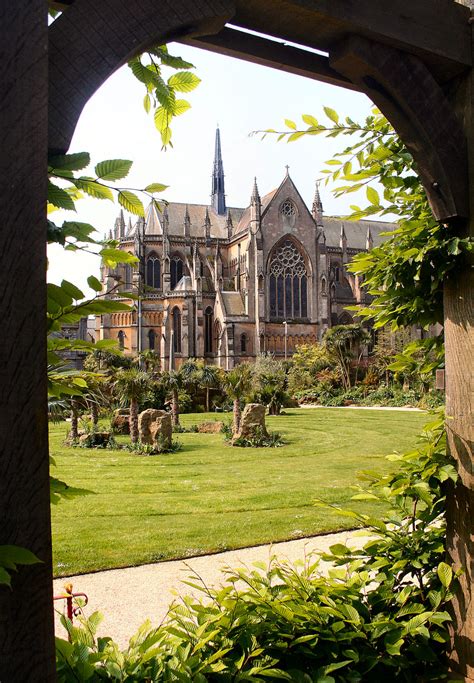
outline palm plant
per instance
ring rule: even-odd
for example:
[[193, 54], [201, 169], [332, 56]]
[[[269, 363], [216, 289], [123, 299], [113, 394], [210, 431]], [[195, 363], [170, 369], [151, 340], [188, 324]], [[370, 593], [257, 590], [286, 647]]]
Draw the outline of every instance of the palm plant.
[[179, 426], [179, 392], [185, 385], [187, 381], [185, 374], [181, 371], [172, 370], [162, 375], [162, 381], [171, 399], [171, 413], [173, 426]]
[[357, 347], [361, 348], [370, 342], [370, 335], [368, 331], [359, 324], [352, 324], [348, 325], [337, 325], [327, 330], [324, 339], [324, 344], [327, 351], [334, 359], [341, 371], [343, 379], [343, 383], [346, 390], [351, 389], [351, 382], [350, 369], [354, 354], [354, 349]]
[[218, 389], [221, 382], [221, 373], [218, 367], [203, 364], [199, 369], [198, 380], [200, 386], [204, 387], [206, 391], [206, 412], [210, 412], [210, 389]]
[[232, 430], [234, 434], [238, 433], [240, 428], [241, 416], [240, 402], [249, 391], [251, 387], [252, 373], [250, 366], [245, 363], [237, 366], [225, 374], [224, 379], [224, 386], [227, 394], [233, 401], [233, 426]]
[[146, 394], [150, 389], [150, 378], [146, 373], [134, 368], [117, 371], [114, 386], [115, 392], [122, 402], [129, 405], [129, 415], [130, 435], [132, 444], [138, 443], [138, 410], [139, 402], [143, 400]]
[[157, 375], [160, 369], [161, 364], [161, 360], [159, 355], [155, 351], [151, 349], [146, 349], [139, 354], [139, 362], [143, 363], [144, 370], [151, 375]]

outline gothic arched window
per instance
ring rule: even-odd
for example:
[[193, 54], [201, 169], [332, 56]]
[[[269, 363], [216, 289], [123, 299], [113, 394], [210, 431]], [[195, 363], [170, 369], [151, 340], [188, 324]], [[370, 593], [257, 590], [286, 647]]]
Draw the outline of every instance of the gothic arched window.
[[146, 264], [146, 286], [152, 288], [159, 289], [161, 285], [161, 277], [160, 279], [161, 272], [160, 261], [156, 253], [152, 252], [147, 259]]
[[155, 349], [155, 345], [156, 335], [155, 331], [151, 329], [148, 333], [149, 347], [150, 350], [154, 350]]
[[326, 295], [327, 291], [327, 284], [326, 279], [324, 276], [321, 280], [321, 293], [324, 295]]
[[119, 349], [122, 350], [124, 350], [125, 344], [125, 333], [121, 330], [120, 330], [117, 335], [119, 345]]
[[240, 350], [243, 354], [247, 353], [247, 335], [244, 333], [242, 333], [240, 339]]
[[133, 277], [133, 270], [131, 265], [127, 263], [124, 267], [124, 276], [122, 288], [122, 291], [130, 291], [132, 287], [133, 281], [132, 283]]
[[173, 351], [176, 353], [181, 353], [181, 313], [179, 307], [174, 307], [172, 311], [173, 338]]
[[183, 260], [178, 256], [173, 256], [170, 262], [170, 281], [171, 289], [174, 289], [179, 282], [183, 276], [184, 267]]
[[286, 240], [275, 249], [271, 257], [268, 270], [269, 274], [270, 298], [270, 319], [280, 319], [293, 320], [304, 319], [308, 316], [307, 293], [307, 271], [304, 259], [292, 240]]
[[204, 319], [204, 349], [205, 353], [213, 353], [213, 310], [210, 306], [205, 310]]

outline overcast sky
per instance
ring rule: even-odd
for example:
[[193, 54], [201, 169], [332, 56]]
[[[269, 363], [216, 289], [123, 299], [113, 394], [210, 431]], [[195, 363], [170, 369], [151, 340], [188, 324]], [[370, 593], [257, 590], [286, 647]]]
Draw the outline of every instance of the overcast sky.
[[[211, 174], [216, 124], [220, 126], [228, 206], [247, 207], [256, 175], [261, 196], [279, 185], [289, 164], [291, 176], [307, 204], [311, 207], [315, 181], [326, 161], [347, 142], [347, 138], [328, 140], [320, 136], [313, 136], [288, 144], [269, 137], [262, 141], [261, 136], [249, 134], [254, 130], [270, 128], [284, 129], [283, 119], [289, 118], [301, 123], [301, 115], [308, 112], [323, 121], [322, 106], [328, 106], [357, 120], [369, 114], [371, 103], [364, 95], [289, 74], [179, 44], [170, 44], [170, 51], [193, 63], [202, 82], [196, 90], [183, 96], [191, 102], [192, 108], [172, 123], [174, 147], [164, 152], [151, 114], [147, 116], [142, 105], [144, 90], [125, 66], [110, 78], [86, 105], [75, 132], [70, 151], [89, 151], [93, 162], [114, 158], [133, 159], [134, 165], [126, 182], [128, 186], [142, 187], [154, 181], [171, 186], [163, 195], [166, 200], [194, 203], [209, 203]], [[91, 256], [67, 253], [56, 246], [49, 250], [49, 281], [58, 282], [64, 277], [82, 286], [89, 274], [98, 274], [98, 261]], [[120, 208], [111, 202], [86, 199], [78, 202], [75, 219], [92, 223], [102, 234], [111, 228]], [[354, 203], [354, 194], [347, 199], [334, 200], [328, 187], [321, 190], [325, 213], [332, 215], [347, 212], [349, 203]], [[73, 219], [73, 213], [56, 212], [50, 217], [54, 220]]]

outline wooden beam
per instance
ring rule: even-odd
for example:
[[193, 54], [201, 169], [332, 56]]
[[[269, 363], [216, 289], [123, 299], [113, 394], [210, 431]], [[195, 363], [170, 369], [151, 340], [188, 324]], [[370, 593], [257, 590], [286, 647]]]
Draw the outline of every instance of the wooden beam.
[[124, 0], [76, 0], [49, 28], [49, 69], [50, 77], [49, 100], [49, 145], [51, 152], [62, 153], [68, 149], [77, 121], [87, 101], [112, 73], [133, 56], [156, 44], [162, 44], [186, 35], [212, 34], [219, 31], [234, 14], [234, 0], [170, 0], [157, 6], [156, 0], [142, 0], [138, 3]]
[[181, 39], [180, 42], [220, 54], [245, 60], [253, 63], [283, 71], [356, 91], [361, 90], [358, 86], [330, 67], [328, 57], [308, 51], [296, 48], [283, 43], [270, 40], [241, 31], [226, 27], [216, 35]]
[[390, 121], [401, 137], [414, 158], [434, 215], [440, 221], [469, 217], [466, 137], [451, 105], [446, 98], [442, 90], [424, 64], [416, 57], [353, 35], [330, 53], [330, 63], [333, 68], [356, 83], [381, 110]]
[[451, 0], [393, 0], [385, 2], [378, 0], [260, 0], [252, 2], [237, 0], [237, 11], [232, 24], [328, 52], [335, 43], [339, 42], [349, 34], [356, 34], [418, 56], [427, 64], [440, 81], [448, 80], [470, 67], [472, 63], [469, 9]]
[[0, 66], [0, 174], [2, 181], [0, 200], [0, 290], [2, 294], [2, 329], [0, 359], [0, 544], [17, 545], [30, 549], [41, 560], [40, 564], [23, 567], [13, 576], [12, 590], [0, 585], [0, 681], [56, 681], [55, 671], [48, 443], [46, 337], [46, 266], [47, 125], [47, 3], [43, 0], [17, 0], [12, 3], [0, 3], [0, 36], [2, 47]]

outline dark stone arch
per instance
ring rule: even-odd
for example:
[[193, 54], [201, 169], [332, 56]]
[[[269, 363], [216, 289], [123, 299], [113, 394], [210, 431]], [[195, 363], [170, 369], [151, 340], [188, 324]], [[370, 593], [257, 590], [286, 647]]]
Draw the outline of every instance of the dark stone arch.
[[49, 150], [58, 153], [66, 153], [78, 120], [87, 101], [112, 73], [134, 56], [142, 52], [148, 47], [185, 37], [192, 37], [217, 33], [235, 13], [233, 0], [169, 0], [158, 3], [154, 0], [142, 0], [138, 3], [119, 0], [77, 0], [49, 27]]

